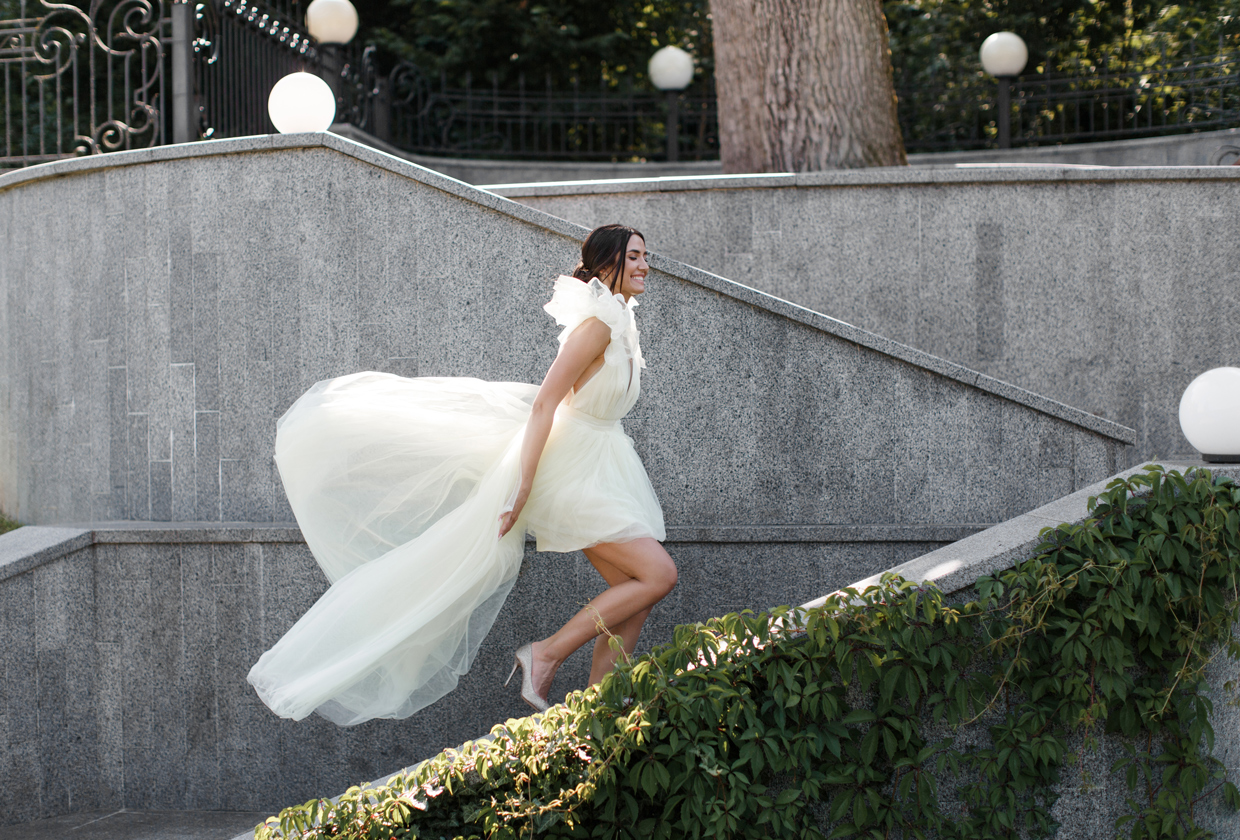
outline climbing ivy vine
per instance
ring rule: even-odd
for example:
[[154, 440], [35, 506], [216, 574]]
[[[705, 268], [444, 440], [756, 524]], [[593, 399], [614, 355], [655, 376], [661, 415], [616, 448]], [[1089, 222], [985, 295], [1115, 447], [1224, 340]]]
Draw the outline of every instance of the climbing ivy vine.
[[1240, 658], [1232, 633], [1240, 600], [1240, 487], [1203, 469], [1186, 476], [1156, 467], [1111, 485], [1091, 503], [1087, 521], [1046, 530], [1033, 558], [980, 580], [963, 599], [948, 598], [934, 587], [888, 576], [865, 591], [844, 590], [822, 608], [735, 614], [675, 630], [672, 642], [622, 665], [598, 687], [573, 694], [546, 714], [497, 726], [492, 738], [449, 751], [376, 789], [351, 789], [337, 802], [317, 800], [286, 810], [256, 829], [257, 838], [766, 838], [873, 837], [1020, 838], [1052, 835], [1057, 791], [1082, 782], [1071, 762], [1105, 747], [1128, 805], [1115, 830], [1134, 839], [1210, 837], [1199, 822], [1202, 802], [1236, 809], [1240, 795], [1213, 750], [1212, 711], [1235, 686], [1209, 683], [1213, 660]]

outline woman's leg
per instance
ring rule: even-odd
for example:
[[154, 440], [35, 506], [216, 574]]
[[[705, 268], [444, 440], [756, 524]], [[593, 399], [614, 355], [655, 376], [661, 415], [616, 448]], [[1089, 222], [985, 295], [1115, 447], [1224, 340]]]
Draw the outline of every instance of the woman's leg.
[[[597, 683], [613, 669], [620, 653], [612, 648], [611, 639], [614, 635], [619, 641], [625, 656], [632, 655], [645, 622], [652, 610], [653, 605], [644, 609], [615, 625], [610, 625], [596, 637], [592, 657], [592, 665], [588, 684], [592, 685]], [[615, 566], [604, 560], [591, 549], [587, 549], [584, 553], [608, 584], [613, 587], [621, 584], [630, 579], [628, 575]]]
[[632, 656], [645, 621], [651, 612], [649, 608], [628, 619], [615, 629], [609, 628], [610, 632], [597, 637], [593, 648], [592, 665], [588, 684], [592, 685], [597, 683], [614, 668], [620, 652], [613, 649], [609, 641], [613, 635], [621, 641], [621, 648], [626, 656]]
[[[621, 638], [626, 652], [632, 652], [641, 628], [652, 607], [673, 589], [677, 579], [677, 571], [671, 558], [657, 541], [650, 537], [622, 543], [601, 544], [586, 550], [586, 556], [604, 577], [611, 587], [591, 601], [551, 637], [534, 644], [533, 682], [536, 689], [544, 698], [561, 663], [577, 649], [606, 630]], [[614, 664], [616, 655], [607, 647], [605, 635], [596, 646], [590, 682], [597, 682]]]

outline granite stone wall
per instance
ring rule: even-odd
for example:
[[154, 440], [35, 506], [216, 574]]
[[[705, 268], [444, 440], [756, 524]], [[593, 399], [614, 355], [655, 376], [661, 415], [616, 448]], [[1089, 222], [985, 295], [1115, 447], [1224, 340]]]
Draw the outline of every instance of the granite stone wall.
[[[954, 600], [976, 598], [974, 585], [979, 577], [1012, 567], [1037, 553], [1043, 529], [1065, 523], [1080, 524], [1090, 516], [1089, 499], [1102, 493], [1109, 480], [1081, 490], [888, 570], [909, 580], [932, 581]], [[1123, 776], [1112, 769], [1117, 761], [1127, 757], [1127, 739], [1100, 731], [1091, 749], [1078, 740], [1069, 747], [1078, 752], [1082, 760], [1065, 764], [1055, 791], [1059, 797], [1050, 811], [1060, 825], [1055, 840], [1085, 840], [1116, 836], [1116, 819], [1132, 812], [1127, 803], [1130, 795]], [[1210, 719], [1216, 735], [1210, 753], [1220, 761], [1233, 781], [1240, 772], [1240, 694], [1226, 686], [1240, 684], [1240, 662], [1220, 651], [1206, 667], [1205, 676], [1213, 706]], [[1228, 806], [1221, 790], [1215, 789], [1203, 795], [1192, 810], [1199, 825], [1220, 840], [1240, 840], [1240, 814]], [[1194, 458], [1160, 462], [1166, 471], [1176, 470], [1184, 474], [1204, 468], [1216, 476], [1240, 482], [1240, 464], [1208, 464]], [[961, 736], [966, 743], [989, 744], [988, 727], [1001, 721], [984, 719]], [[876, 583], [881, 573], [853, 584], [862, 587]], [[1147, 463], [1121, 473], [1122, 478], [1143, 471]]]
[[[454, 692], [406, 721], [378, 720], [343, 730], [315, 716], [295, 723], [273, 716], [244, 681], [250, 667], [324, 591], [326, 583], [295, 526], [235, 524], [172, 526], [127, 524], [100, 529], [28, 527], [0, 536], [0, 780], [0, 825], [74, 812], [118, 809], [268, 811], [340, 791], [488, 732], [494, 724], [529, 712], [514, 687], [502, 687], [517, 645], [550, 634], [605, 585], [581, 555], [539, 554], [529, 545], [520, 576], [473, 668]], [[654, 609], [641, 647], [670, 640], [674, 626], [724, 612], [801, 601], [944, 545], [967, 532], [926, 528], [876, 536], [864, 530], [821, 532], [801, 541], [769, 542], [762, 533], [673, 532], [667, 546], [682, 571], [678, 588]], [[552, 697], [585, 685], [589, 673], [588, 645], [559, 672]]]
[[1141, 459], [1194, 453], [1178, 427], [1178, 400], [1193, 377], [1213, 367], [1240, 365], [1240, 239], [1231, 233], [1240, 208], [1240, 168], [1236, 167], [1179, 168], [886, 170], [505, 188], [495, 191], [584, 226], [620, 219], [643, 230], [657, 251], [1137, 430], [1136, 456]]
[[[553, 359], [556, 327], [542, 309], [554, 274], [574, 266], [584, 229], [332, 135], [299, 135], [202, 143], [53, 163], [0, 175], [0, 509], [29, 524], [123, 520], [280, 522], [292, 520], [271, 459], [276, 418], [314, 381], [364, 369], [537, 382]], [[678, 527], [756, 526], [795, 529], [843, 526], [954, 525], [998, 522], [1126, 467], [1133, 431], [665, 258], [656, 258], [638, 316], [647, 361], [642, 398], [625, 423], [660, 495], [669, 524]], [[870, 253], [858, 239], [855, 260]]]

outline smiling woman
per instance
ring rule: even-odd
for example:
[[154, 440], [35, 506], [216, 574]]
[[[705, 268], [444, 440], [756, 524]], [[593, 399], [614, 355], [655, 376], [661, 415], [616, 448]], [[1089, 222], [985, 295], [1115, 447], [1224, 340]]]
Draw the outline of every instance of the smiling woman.
[[575, 650], [596, 637], [590, 682], [597, 682], [613, 668], [621, 650], [631, 654], [650, 609], [676, 585], [676, 567], [659, 542], [666, 537], [661, 509], [640, 460], [619, 422], [638, 399], [643, 362], [633, 313], [648, 270], [644, 236], [631, 228], [609, 224], [590, 233], [573, 276], [560, 276], [546, 310], [562, 327], [559, 353], [540, 386], [456, 378], [410, 379], [368, 371], [316, 384], [278, 421], [275, 457], [286, 492], [308, 545], [333, 586], [250, 671], [249, 680], [268, 707], [282, 716], [300, 720], [314, 711], [340, 725], [408, 716], [451, 691], [469, 668], [519, 570], [527, 532], [535, 535], [539, 551], [583, 552], [610, 586], [551, 637], [522, 646], [514, 657], [523, 670], [522, 698], [541, 711], [558, 666]]

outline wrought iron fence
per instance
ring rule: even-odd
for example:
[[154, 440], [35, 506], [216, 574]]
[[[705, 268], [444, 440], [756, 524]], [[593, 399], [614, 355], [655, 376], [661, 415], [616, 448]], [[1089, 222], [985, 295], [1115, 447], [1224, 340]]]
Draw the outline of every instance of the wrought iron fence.
[[170, 32], [162, 0], [90, 0], [89, 6], [35, 4], [20, 0], [18, 19], [0, 21], [0, 82], [4, 96], [0, 119], [0, 167], [25, 165], [77, 155], [158, 145], [167, 141], [162, 112], [165, 94], [164, 47]]
[[681, 159], [704, 160], [718, 157], [717, 118], [713, 83], [707, 79], [694, 90], [669, 96], [658, 92], [612, 87], [602, 78], [596, 87], [575, 83], [569, 91], [553, 89], [549, 75], [542, 86], [530, 87], [522, 75], [516, 90], [501, 90], [497, 84], [477, 88], [467, 76], [464, 87], [450, 88], [442, 77], [434, 88], [411, 65], [399, 65], [387, 76], [385, 107], [390, 108], [390, 124], [373, 128], [376, 133], [403, 150], [431, 155], [564, 160], [634, 160], [663, 158], [668, 155], [668, 131], [676, 132], [676, 151]]
[[666, 155], [668, 124], [674, 124], [681, 156], [697, 160], [718, 157], [714, 88], [709, 80], [698, 91], [678, 95], [674, 104], [661, 93], [612, 86], [602, 79], [596, 88], [576, 83], [570, 91], [528, 86], [522, 76], [516, 90], [501, 90], [496, 83], [477, 87], [468, 76], [461, 87], [450, 87], [442, 76], [434, 85], [411, 63], [382, 59], [374, 48], [315, 47], [293, 17], [299, 0], [284, 0], [284, 12], [253, 0], [200, 0], [197, 27], [195, 85], [201, 108], [200, 135], [212, 137], [231, 137], [275, 131], [267, 116], [267, 93], [281, 76], [300, 69], [323, 74], [338, 96], [338, 121], [350, 123], [405, 151], [430, 155], [569, 160], [651, 159]]
[[[4, 97], [0, 114], [0, 169], [81, 154], [163, 144], [175, 138], [232, 137], [273, 132], [266, 108], [269, 89], [288, 72], [306, 69], [327, 78], [338, 96], [338, 118], [409, 152], [440, 156], [567, 160], [711, 159], [718, 156], [717, 112], [712, 79], [700, 81], [690, 91], [670, 96], [601, 81], [564, 90], [521, 80], [514, 91], [466, 78], [461, 86], [427, 78], [414, 66], [378, 56], [374, 48], [316, 47], [300, 24], [305, 0], [188, 0], [78, 0], [82, 6], [43, 0], [20, 0], [20, 18], [0, 22], [0, 77]], [[1019, 146], [1137, 137], [1240, 125], [1240, 58], [1217, 54], [1115, 72], [1104, 63], [1018, 78], [1011, 85], [1012, 144]], [[899, 118], [908, 151], [992, 148], [997, 140], [996, 80], [980, 75], [951, 84], [899, 85]]]
[[289, 73], [304, 70], [321, 72], [321, 56], [304, 29], [296, 22], [297, 0], [282, 2], [280, 8], [243, 0], [202, 0], [196, 9], [194, 78], [198, 112], [198, 135], [207, 138], [234, 137], [275, 133], [267, 112], [267, 94], [278, 80]]
[[[1240, 55], [1220, 54], [1159, 63], [1115, 72], [1105, 62], [1069, 68], [1066, 72], [1031, 74], [1014, 79], [1011, 85], [1011, 142], [1014, 147], [1132, 138], [1235, 127], [1240, 124]], [[909, 152], [994, 148], [998, 129], [995, 80], [980, 75], [953, 86], [904, 86], [898, 89], [900, 122]]]

